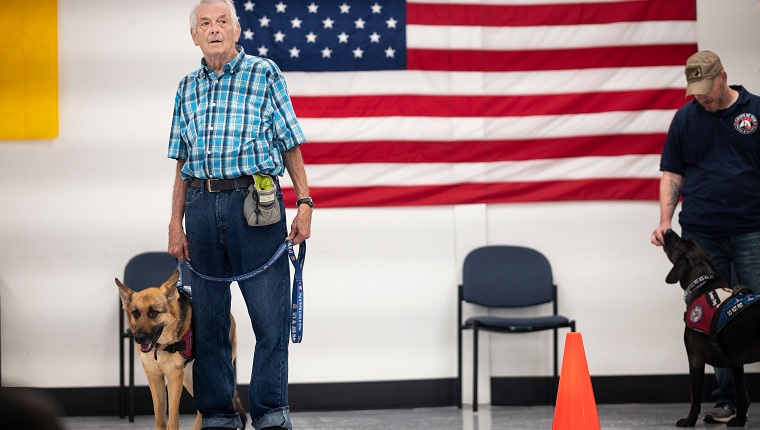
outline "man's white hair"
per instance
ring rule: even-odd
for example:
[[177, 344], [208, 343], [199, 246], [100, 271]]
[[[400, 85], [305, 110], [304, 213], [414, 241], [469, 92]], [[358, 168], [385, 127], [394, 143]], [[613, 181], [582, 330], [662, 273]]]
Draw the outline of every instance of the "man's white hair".
[[239, 20], [236, 11], [235, 6], [232, 0], [200, 0], [200, 2], [194, 6], [191, 12], [189, 17], [191, 30], [195, 33], [197, 29], [198, 18], [197, 15], [197, 10], [201, 4], [226, 4], [230, 12], [230, 16], [233, 26], [237, 26], [239, 24]]

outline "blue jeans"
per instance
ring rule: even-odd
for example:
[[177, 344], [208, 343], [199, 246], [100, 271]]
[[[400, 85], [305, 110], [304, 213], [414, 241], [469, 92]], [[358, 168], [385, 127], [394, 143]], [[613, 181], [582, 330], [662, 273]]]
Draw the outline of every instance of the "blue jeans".
[[[760, 232], [747, 233], [725, 238], [719, 238], [687, 231], [684, 228], [682, 238], [693, 240], [709, 253], [717, 275], [721, 278], [729, 282], [731, 287], [740, 284], [750, 288], [756, 294], [760, 293]], [[712, 393], [713, 400], [717, 403], [727, 403], [732, 406], [736, 406], [733, 383], [729, 369], [723, 368], [715, 368], [715, 375], [719, 385]], [[732, 269], [735, 274], [732, 278]]]
[[[282, 196], [278, 185], [278, 194], [281, 204], [282, 218], [278, 223], [261, 227], [250, 227], [243, 217], [244, 190], [210, 192], [190, 186], [187, 193], [185, 219], [191, 262], [196, 270], [211, 277], [226, 278], [244, 274], [259, 268], [273, 255], [287, 235]], [[261, 274], [238, 284], [245, 302], [256, 339], [249, 391], [249, 409], [254, 429], [276, 425], [291, 430], [288, 401], [288, 355], [290, 324], [289, 269], [288, 258], [279, 259]], [[206, 281], [190, 274], [193, 303], [195, 361], [193, 367], [194, 400], [196, 409], [202, 413], [202, 427], [242, 427], [241, 419], [231, 403], [236, 382], [229, 335], [230, 326], [231, 292], [229, 282]]]

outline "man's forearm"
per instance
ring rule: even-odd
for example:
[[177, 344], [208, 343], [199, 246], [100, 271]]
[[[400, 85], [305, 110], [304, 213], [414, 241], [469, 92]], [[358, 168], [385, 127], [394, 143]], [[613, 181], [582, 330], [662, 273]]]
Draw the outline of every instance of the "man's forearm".
[[186, 200], [186, 195], [189, 184], [183, 181], [181, 177], [180, 172], [186, 160], [178, 159], [177, 164], [174, 183], [172, 201], [172, 206], [170, 224], [179, 223], [181, 226], [183, 218]]
[[286, 168], [293, 184], [297, 199], [305, 198], [309, 196], [309, 189], [303, 160], [300, 148], [296, 146], [283, 153], [283, 157]]
[[660, 222], [671, 222], [673, 216], [676, 208], [680, 200], [681, 194], [681, 190], [683, 183], [683, 176], [670, 172], [663, 172], [663, 173], [660, 183], [660, 203], [661, 215]]

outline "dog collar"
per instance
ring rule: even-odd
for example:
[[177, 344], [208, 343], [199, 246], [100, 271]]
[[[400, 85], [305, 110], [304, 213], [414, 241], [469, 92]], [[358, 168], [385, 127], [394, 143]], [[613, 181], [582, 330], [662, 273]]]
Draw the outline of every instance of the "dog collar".
[[714, 279], [716, 275], [710, 274], [706, 275], [703, 275], [697, 278], [685, 289], [684, 294], [684, 300], [687, 305], [691, 303], [691, 299], [692, 295], [706, 284], [710, 280]]

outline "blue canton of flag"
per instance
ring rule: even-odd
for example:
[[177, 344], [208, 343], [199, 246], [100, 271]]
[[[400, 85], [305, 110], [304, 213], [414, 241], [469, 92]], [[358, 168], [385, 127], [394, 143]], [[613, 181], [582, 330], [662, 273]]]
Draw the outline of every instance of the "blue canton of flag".
[[398, 70], [406, 68], [406, 5], [404, 0], [351, 1], [345, 0], [234, 0], [241, 27], [240, 43], [248, 54], [270, 58], [284, 71], [337, 71]]

